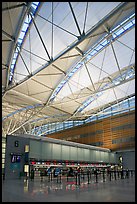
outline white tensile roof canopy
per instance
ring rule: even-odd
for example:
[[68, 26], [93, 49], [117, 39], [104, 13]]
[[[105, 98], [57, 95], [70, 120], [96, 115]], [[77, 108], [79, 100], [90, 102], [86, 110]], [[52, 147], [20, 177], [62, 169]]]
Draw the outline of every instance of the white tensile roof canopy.
[[2, 2], [2, 86], [3, 96], [2, 100], [3, 134], [11, 134], [24, 131], [26, 133], [30, 127], [32, 129], [35, 120], [35, 126], [40, 126], [44, 124], [74, 120], [83, 120], [105, 108], [124, 99], [135, 95], [135, 2], [39, 2], [28, 2]]

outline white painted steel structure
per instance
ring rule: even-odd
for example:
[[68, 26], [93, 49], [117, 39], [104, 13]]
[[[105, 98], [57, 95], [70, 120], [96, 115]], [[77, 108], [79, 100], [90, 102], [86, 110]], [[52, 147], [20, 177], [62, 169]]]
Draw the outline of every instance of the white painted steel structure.
[[2, 127], [3, 135], [10, 134], [27, 133], [36, 127], [51, 123], [73, 120], [84, 120], [111, 105], [125, 99], [135, 95], [135, 2], [39, 2], [2, 2], [2, 104]]

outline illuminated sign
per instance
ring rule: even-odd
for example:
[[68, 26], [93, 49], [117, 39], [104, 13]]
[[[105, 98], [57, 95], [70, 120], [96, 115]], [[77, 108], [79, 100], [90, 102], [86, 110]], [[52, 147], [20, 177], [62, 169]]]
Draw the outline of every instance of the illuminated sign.
[[14, 146], [17, 147], [19, 146], [19, 141], [16, 140], [14, 143]]
[[31, 162], [32, 166], [33, 165], [37, 163], [34, 161]]

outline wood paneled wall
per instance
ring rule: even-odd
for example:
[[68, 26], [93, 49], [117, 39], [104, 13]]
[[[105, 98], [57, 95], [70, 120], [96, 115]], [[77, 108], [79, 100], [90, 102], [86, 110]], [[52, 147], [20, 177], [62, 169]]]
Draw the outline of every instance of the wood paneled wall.
[[67, 140], [85, 144], [89, 144], [98, 146], [108, 148], [112, 150], [116, 150], [130, 148], [135, 147], [135, 111], [131, 111], [131, 112], [124, 113], [113, 116], [100, 120], [85, 124], [86, 125], [79, 126], [48, 135], [46, 136], [49, 137], [59, 139]]

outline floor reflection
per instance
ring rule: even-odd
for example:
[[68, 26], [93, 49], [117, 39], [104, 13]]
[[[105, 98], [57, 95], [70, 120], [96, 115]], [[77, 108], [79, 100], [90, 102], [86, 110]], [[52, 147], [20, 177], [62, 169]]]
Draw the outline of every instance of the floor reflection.
[[42, 181], [35, 178], [32, 182], [30, 179], [26, 180], [27, 179], [17, 180], [5, 180], [2, 185], [2, 198], [3, 202], [59, 202], [95, 202], [118, 202], [116, 201], [125, 202], [131, 202], [135, 200], [135, 182], [133, 178], [129, 179], [123, 179], [104, 182], [103, 183], [100, 179], [97, 184], [94, 180], [89, 181], [81, 179], [80, 185], [76, 185], [75, 179], [70, 179], [68, 182], [67, 179], [62, 179], [61, 183], [57, 183], [57, 180], [55, 179], [52, 181], [48, 182], [48, 180], [44, 180]]
[[70, 181], [59, 183], [55, 183], [55, 181], [47, 182], [36, 182], [35, 181], [33, 186], [32, 184], [33, 182], [31, 181], [27, 181], [25, 182], [24, 183], [24, 192], [27, 192], [29, 188], [29, 184], [31, 185], [31, 189], [30, 190], [32, 195], [40, 194], [44, 194], [43, 193], [47, 195], [55, 192], [72, 191], [83, 190], [89, 188], [91, 189], [91, 187], [96, 187], [97, 184], [90, 182], [89, 184], [87, 181], [79, 183], [81, 184], [77, 186], [75, 181]]

